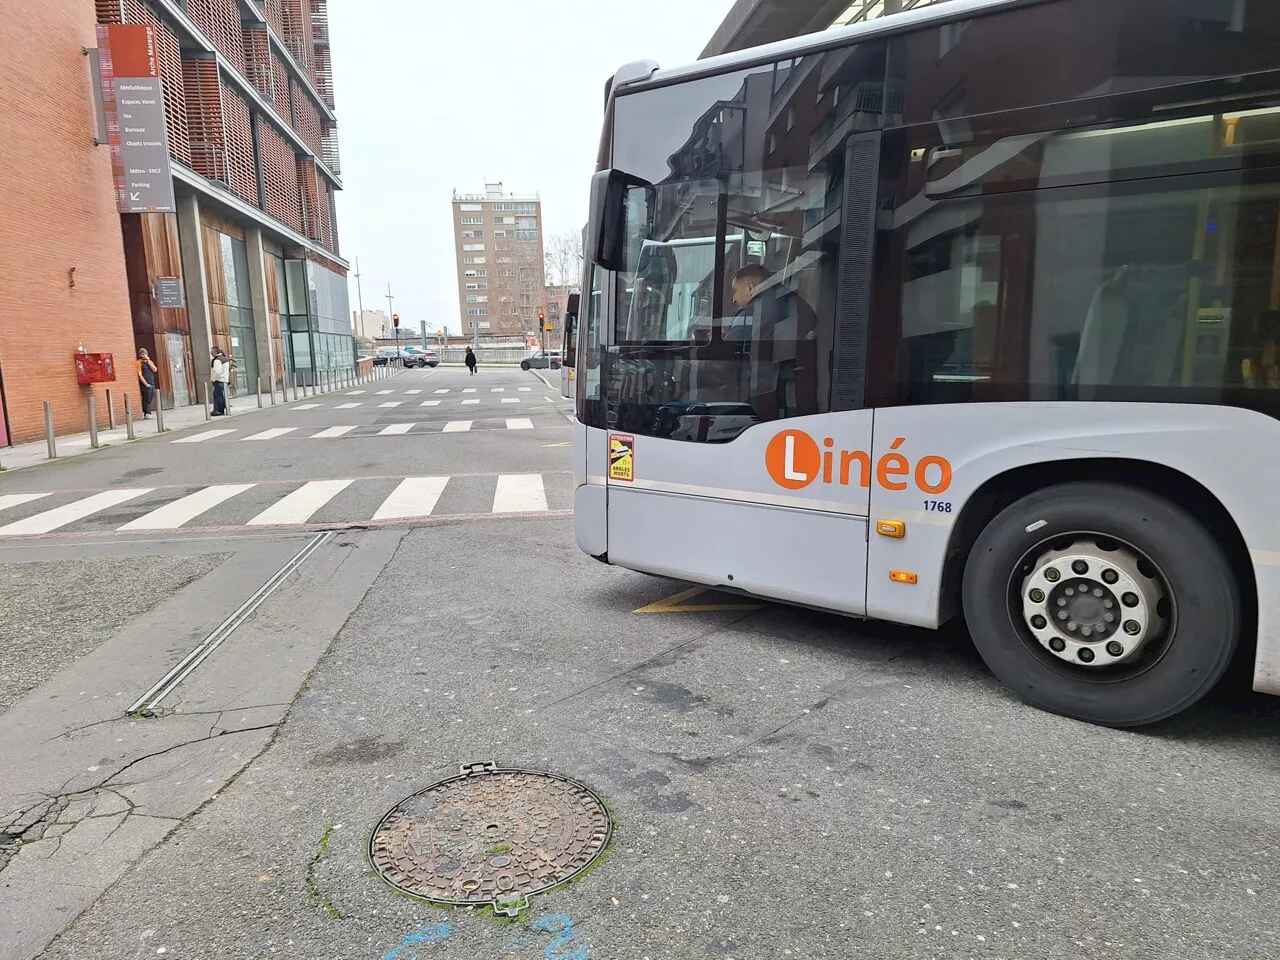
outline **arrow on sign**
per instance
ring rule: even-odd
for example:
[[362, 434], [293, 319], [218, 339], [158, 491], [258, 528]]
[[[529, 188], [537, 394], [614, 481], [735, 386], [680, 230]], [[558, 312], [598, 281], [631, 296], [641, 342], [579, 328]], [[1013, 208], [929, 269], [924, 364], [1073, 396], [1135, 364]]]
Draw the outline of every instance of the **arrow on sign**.
[[135, 192], [130, 192], [130, 201], [140, 201], [140, 194]]

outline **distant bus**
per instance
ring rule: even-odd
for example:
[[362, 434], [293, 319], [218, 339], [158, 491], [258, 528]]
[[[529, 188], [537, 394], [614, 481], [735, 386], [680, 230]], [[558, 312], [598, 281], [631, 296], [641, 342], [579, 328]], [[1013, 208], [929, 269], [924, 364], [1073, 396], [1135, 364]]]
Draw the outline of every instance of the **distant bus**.
[[1174, 715], [1207, 694], [1239, 650], [1252, 657], [1254, 689], [1280, 694], [1280, 214], [1280, 7], [1270, 0], [959, 0], [662, 71], [649, 61], [622, 67], [610, 84], [585, 246], [582, 319], [564, 345], [575, 392], [575, 538], [585, 553], [618, 566], [844, 614], [934, 628], [960, 615], [992, 672], [1030, 704], [1095, 723], [1133, 727]]

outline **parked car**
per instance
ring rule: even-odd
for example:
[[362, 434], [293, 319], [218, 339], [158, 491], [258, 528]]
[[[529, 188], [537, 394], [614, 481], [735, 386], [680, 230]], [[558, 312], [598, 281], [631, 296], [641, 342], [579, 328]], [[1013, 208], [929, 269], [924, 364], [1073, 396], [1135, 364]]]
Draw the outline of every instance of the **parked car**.
[[440, 361], [437, 354], [432, 350], [413, 345], [408, 345], [401, 348], [401, 358], [405, 367], [436, 367]]
[[678, 424], [670, 435], [672, 439], [706, 442], [727, 442], [735, 438], [751, 426], [762, 421], [749, 404], [721, 402], [717, 403], [697, 403], [688, 405], [678, 414]]
[[393, 347], [382, 347], [377, 350], [373, 356], [373, 365], [387, 365], [397, 359], [397, 350]]
[[522, 360], [520, 364], [522, 370], [539, 369], [559, 369], [561, 365], [561, 350], [535, 350], [527, 357]]

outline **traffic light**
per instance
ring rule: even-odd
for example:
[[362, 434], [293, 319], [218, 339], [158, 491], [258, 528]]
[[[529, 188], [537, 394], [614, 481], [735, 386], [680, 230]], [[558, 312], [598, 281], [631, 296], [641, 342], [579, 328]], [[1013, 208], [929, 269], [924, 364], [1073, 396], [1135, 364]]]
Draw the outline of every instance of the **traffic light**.
[[393, 326], [399, 327], [400, 323], [399, 324], [400, 319], [398, 313], [393, 313], [392, 318], [393, 322]]

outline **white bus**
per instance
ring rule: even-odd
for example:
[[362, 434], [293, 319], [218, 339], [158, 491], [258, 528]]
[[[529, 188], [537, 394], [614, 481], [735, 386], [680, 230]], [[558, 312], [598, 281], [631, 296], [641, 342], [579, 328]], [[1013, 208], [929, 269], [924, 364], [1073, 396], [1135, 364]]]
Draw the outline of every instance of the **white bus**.
[[1208, 693], [1237, 654], [1251, 659], [1255, 689], [1280, 694], [1280, 140], [1280, 4], [1272, 0], [954, 0], [907, 13], [665, 70], [648, 61], [623, 67], [610, 83], [587, 236], [584, 308], [576, 345], [575, 536], [582, 551], [617, 566], [849, 615], [934, 628], [960, 615], [992, 672], [1030, 704], [1095, 723], [1134, 727], [1174, 715]]

